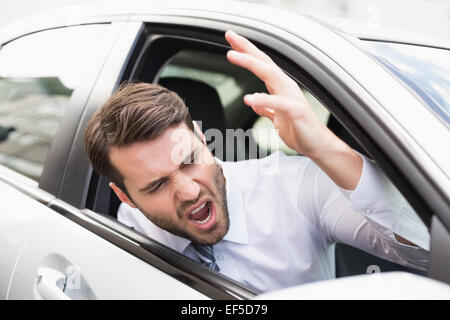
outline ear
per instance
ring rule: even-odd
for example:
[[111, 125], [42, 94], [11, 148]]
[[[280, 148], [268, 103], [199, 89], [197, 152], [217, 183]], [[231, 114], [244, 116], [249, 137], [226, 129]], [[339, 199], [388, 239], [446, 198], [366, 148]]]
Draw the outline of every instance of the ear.
[[197, 135], [198, 135], [205, 145], [207, 145], [205, 136], [204, 135], [200, 128], [196, 122], [197, 121], [192, 121], [194, 126], [194, 130]]
[[113, 190], [119, 199], [123, 202], [129, 205], [130, 207], [135, 208], [137, 207], [134, 204], [122, 190], [116, 185], [112, 182], [108, 184]]

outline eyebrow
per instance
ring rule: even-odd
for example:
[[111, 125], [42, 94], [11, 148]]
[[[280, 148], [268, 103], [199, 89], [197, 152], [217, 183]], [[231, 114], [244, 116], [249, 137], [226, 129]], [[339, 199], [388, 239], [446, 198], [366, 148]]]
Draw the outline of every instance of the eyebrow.
[[[148, 192], [160, 183], [169, 179], [170, 173], [169, 175], [158, 178], [149, 183], [145, 186], [143, 188], [139, 189], [139, 192], [143, 192], [144, 193]], [[196, 151], [197, 151], [197, 148], [194, 148], [191, 152], [191, 153], [187, 155], [179, 165], [178, 168], [180, 168], [184, 165], [188, 163], [191, 163]]]

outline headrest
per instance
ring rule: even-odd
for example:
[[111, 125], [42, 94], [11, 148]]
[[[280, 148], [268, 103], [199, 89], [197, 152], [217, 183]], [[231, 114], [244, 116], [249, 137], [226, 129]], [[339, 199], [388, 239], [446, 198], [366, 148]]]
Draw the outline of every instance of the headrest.
[[211, 128], [219, 129], [225, 135], [225, 119], [223, 107], [218, 94], [216, 90], [206, 83], [191, 79], [172, 77], [167, 77], [159, 80], [159, 84], [164, 87], [177, 93], [184, 101], [189, 110], [192, 119], [196, 121], [202, 121], [202, 125], [201, 128], [203, 132]]

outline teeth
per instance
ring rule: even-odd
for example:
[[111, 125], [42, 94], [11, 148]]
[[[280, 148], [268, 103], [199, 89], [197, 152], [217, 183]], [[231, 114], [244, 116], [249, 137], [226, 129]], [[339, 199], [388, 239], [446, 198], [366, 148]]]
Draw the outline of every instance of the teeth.
[[192, 219], [189, 219], [192, 221], [198, 224], [203, 224], [209, 221], [209, 220], [211, 216], [211, 208], [212, 207], [208, 206], [208, 215], [204, 220], [200, 221], [196, 221]]
[[192, 211], [191, 214], [195, 214], [196, 213], [203, 208], [206, 204], [206, 202], [204, 202], [201, 206]]

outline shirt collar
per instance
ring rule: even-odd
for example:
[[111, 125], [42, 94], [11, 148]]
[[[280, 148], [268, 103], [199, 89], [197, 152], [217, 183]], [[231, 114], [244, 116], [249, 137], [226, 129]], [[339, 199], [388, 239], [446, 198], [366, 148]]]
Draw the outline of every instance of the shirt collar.
[[248, 234], [243, 202], [243, 192], [242, 183], [238, 174], [232, 167], [235, 163], [223, 162], [216, 158], [218, 164], [222, 167], [222, 171], [226, 181], [226, 186], [227, 202], [230, 224], [229, 229], [223, 239], [224, 240], [242, 244], [248, 244]]
[[[243, 191], [241, 182], [239, 177], [231, 167], [233, 163], [222, 162], [222, 161], [216, 158], [217, 163], [221, 166], [226, 182], [226, 193], [230, 224], [229, 229], [222, 241], [228, 241], [240, 244], [248, 244], [248, 233], [244, 210], [242, 193]], [[166, 231], [167, 235], [166, 243], [171, 248], [179, 252], [184, 252], [191, 242], [190, 240], [185, 238], [174, 235]]]

